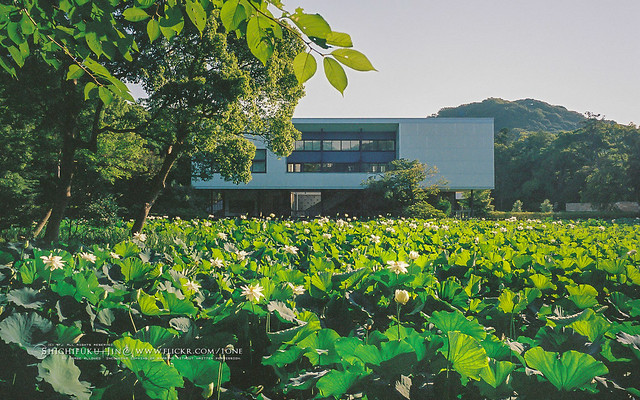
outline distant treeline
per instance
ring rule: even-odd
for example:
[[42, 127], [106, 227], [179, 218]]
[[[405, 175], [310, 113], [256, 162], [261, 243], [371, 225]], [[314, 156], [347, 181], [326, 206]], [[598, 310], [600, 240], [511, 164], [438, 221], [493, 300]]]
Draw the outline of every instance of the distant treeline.
[[619, 201], [638, 201], [640, 197], [640, 130], [633, 125], [625, 126], [601, 119], [595, 115], [585, 115], [537, 100], [527, 99], [513, 101], [491, 98], [483, 101], [440, 110], [437, 117], [493, 117], [495, 129], [495, 178], [494, 203], [497, 210], [510, 211], [517, 199], [522, 201], [524, 211], [540, 211], [540, 204], [548, 198], [556, 210], [564, 210], [566, 202], [589, 202], [603, 208], [608, 204]]

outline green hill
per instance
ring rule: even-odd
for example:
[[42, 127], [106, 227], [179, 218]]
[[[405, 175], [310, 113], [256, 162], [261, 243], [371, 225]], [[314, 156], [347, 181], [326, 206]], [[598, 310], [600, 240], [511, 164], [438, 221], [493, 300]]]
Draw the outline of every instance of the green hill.
[[489, 98], [482, 101], [453, 107], [443, 108], [437, 113], [437, 117], [494, 117], [495, 133], [505, 128], [518, 131], [543, 131], [554, 132], [574, 130], [580, 128], [586, 119], [584, 115], [561, 106], [551, 105], [542, 101], [531, 99], [522, 99], [514, 101], [510, 101], [497, 98]]

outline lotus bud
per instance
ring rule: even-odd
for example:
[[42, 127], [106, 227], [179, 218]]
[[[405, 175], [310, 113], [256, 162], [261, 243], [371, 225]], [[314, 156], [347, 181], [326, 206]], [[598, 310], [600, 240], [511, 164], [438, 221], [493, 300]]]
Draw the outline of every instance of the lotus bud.
[[404, 305], [409, 301], [410, 297], [409, 293], [405, 290], [401, 290], [397, 289], [395, 292], [394, 300], [399, 304]]

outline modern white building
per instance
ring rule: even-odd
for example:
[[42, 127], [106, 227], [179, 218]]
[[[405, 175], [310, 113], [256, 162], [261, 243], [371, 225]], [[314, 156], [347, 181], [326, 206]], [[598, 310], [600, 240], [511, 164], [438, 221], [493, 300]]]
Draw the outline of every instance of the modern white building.
[[234, 184], [218, 177], [205, 181], [193, 180], [193, 188], [222, 193], [222, 200], [214, 205], [212, 210], [229, 215], [245, 214], [312, 215], [346, 212], [359, 213], [358, 196], [364, 188], [363, 183], [368, 177], [385, 171], [389, 162], [396, 159], [416, 160], [438, 169], [438, 174], [433, 180], [447, 182], [440, 190], [447, 193], [494, 188], [494, 127], [492, 118], [304, 118], [293, 120], [294, 125], [303, 135], [295, 144], [295, 150], [287, 157], [279, 157], [268, 151], [262, 140], [254, 139], [257, 150], [252, 169], [252, 180], [245, 184]]

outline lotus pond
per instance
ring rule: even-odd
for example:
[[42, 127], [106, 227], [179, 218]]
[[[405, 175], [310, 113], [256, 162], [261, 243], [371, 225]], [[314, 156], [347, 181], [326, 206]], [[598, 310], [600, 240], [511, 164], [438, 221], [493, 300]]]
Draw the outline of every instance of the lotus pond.
[[142, 235], [111, 245], [89, 245], [74, 251], [35, 248], [27, 243], [6, 244], [0, 251], [0, 398], [81, 399], [300, 399], [323, 398], [367, 399], [640, 398], [640, 224], [634, 220], [615, 222], [432, 220], [377, 219], [364, 222], [346, 217], [337, 220], [319, 219], [300, 221], [253, 219], [150, 221]]

